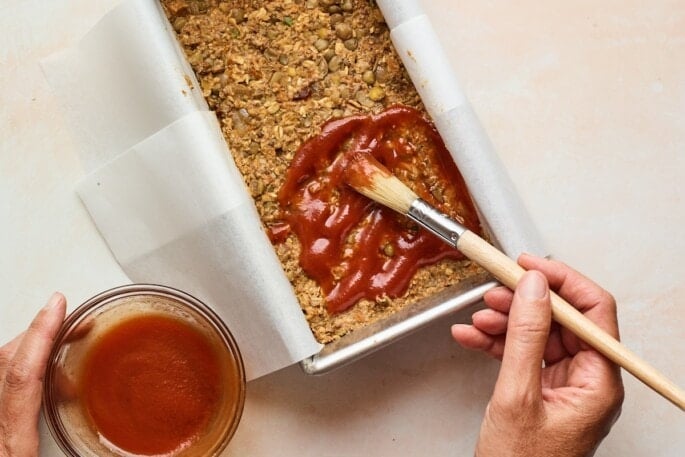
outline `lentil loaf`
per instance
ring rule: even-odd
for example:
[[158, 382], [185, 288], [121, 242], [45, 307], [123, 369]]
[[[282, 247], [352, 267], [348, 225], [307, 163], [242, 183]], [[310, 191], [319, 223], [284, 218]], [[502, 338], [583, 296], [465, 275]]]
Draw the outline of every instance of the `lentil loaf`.
[[[222, 130], [238, 167], [254, 200], [263, 224], [268, 228], [279, 221], [279, 205], [277, 197], [291, 160], [302, 143], [320, 132], [320, 126], [330, 119], [358, 114], [377, 113], [391, 105], [400, 104], [423, 110], [421, 101], [391, 44], [389, 32], [382, 15], [372, 0], [160, 0], [202, 88], [203, 95], [220, 120]], [[468, 260], [447, 260], [419, 269], [404, 296], [397, 298], [382, 296], [372, 300], [363, 299], [347, 311], [337, 314], [328, 314], [321, 288], [304, 273], [298, 262], [300, 245], [294, 234], [273, 246], [290, 281], [314, 335], [319, 342], [328, 343], [353, 330], [387, 316], [400, 309], [482, 271]]]

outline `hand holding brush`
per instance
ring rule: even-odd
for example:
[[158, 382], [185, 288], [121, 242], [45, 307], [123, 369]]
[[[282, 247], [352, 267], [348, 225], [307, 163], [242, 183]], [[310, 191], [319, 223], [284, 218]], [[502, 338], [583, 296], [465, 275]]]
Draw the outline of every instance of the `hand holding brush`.
[[558, 324], [551, 322], [550, 287], [556, 290], [585, 315], [613, 337], [618, 338], [618, 327], [615, 301], [610, 294], [579, 273], [559, 262], [523, 254], [517, 261], [527, 270], [513, 293], [505, 287], [498, 287], [487, 292], [483, 298], [488, 308], [477, 311], [472, 317], [473, 325], [457, 324], [452, 327], [452, 336], [464, 347], [482, 351], [502, 361], [499, 374], [482, 423], [475, 454], [480, 457], [497, 456], [589, 456], [608, 433], [620, 414], [624, 393], [619, 367], [611, 362]]
[[[526, 270], [489, 243], [460, 224], [430, 206], [384, 167], [369, 153], [356, 152], [349, 162], [345, 177], [346, 183], [360, 193], [375, 201], [409, 217], [450, 244], [454, 246], [467, 257], [477, 263], [510, 289], [514, 290]], [[553, 319], [608, 359], [625, 369], [682, 410], [685, 410], [685, 393], [679, 387], [650, 365], [644, 361], [554, 292], [550, 292], [551, 314]]]

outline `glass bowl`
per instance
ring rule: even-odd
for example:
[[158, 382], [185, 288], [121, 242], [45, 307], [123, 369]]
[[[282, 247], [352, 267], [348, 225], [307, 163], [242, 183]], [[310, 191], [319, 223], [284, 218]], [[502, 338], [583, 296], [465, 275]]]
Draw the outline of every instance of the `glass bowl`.
[[230, 332], [214, 312], [201, 302], [188, 294], [165, 286], [138, 284], [111, 289], [86, 301], [68, 316], [56, 338], [48, 363], [44, 383], [43, 410], [50, 432], [67, 456], [154, 456], [218, 455], [234, 434], [242, 414], [246, 384], [243, 364], [239, 350]]

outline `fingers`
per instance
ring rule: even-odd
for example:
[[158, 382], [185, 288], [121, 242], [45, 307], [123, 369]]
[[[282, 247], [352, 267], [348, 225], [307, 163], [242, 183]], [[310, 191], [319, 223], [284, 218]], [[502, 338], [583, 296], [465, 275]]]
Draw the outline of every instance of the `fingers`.
[[474, 326], [478, 329], [490, 335], [496, 336], [506, 333], [508, 319], [508, 315], [491, 309], [484, 309], [479, 311], [478, 311], [472, 315], [472, 321]]
[[[499, 287], [487, 292], [484, 298], [486, 304], [491, 308], [478, 311], [472, 315], [473, 325], [483, 332], [494, 336], [506, 334], [508, 319], [508, 314], [513, 296], [513, 292], [504, 287]], [[570, 355], [569, 351], [562, 340], [562, 329], [558, 324], [553, 322], [551, 328], [550, 333], [544, 353], [543, 359], [547, 365], [553, 364]], [[569, 344], [577, 352], [578, 344]], [[501, 351], [497, 357], [501, 359]]]
[[501, 367], [493, 396], [493, 401], [504, 401], [508, 403], [521, 401], [534, 401], [541, 405], [541, 381], [542, 363], [551, 325], [551, 311], [547, 279], [538, 271], [528, 271], [523, 275], [515, 291], [510, 310], [508, 323], [506, 344], [504, 348]]
[[42, 388], [42, 381], [52, 344], [64, 318], [66, 307], [66, 299], [60, 294], [55, 292], [47, 304], [36, 316], [15, 349], [14, 355], [7, 365], [0, 395], [0, 422], [5, 441], [11, 455], [31, 455], [37, 449], [38, 437], [37, 423], [40, 407]]
[[500, 286], [486, 292], [484, 296], [484, 300], [488, 307], [503, 313], [508, 313], [513, 297], [513, 292], [506, 287]]
[[[501, 360], [504, 347], [504, 335], [506, 332], [508, 317], [505, 313], [492, 309], [483, 309], [473, 314], [472, 319], [473, 325], [459, 324], [452, 326], [451, 332], [454, 339], [464, 347], [474, 350], [479, 350], [485, 352], [493, 357]], [[495, 305], [503, 309], [508, 309], [508, 305], [506, 305], [506, 288], [498, 292], [498, 288], [488, 292], [490, 295], [485, 302], [494, 301]]]
[[504, 336], [495, 336], [489, 335], [473, 326], [465, 324], [454, 324], [451, 329], [452, 336], [459, 344], [468, 349], [483, 351], [494, 358], [501, 359], [504, 347]]
[[[518, 260], [523, 268], [540, 270], [549, 280], [550, 286], [558, 291], [561, 296], [608, 333], [618, 339], [619, 335], [615, 300], [609, 293], [592, 281], [563, 263], [523, 254]], [[623, 396], [623, 388], [619, 367], [606, 359], [566, 329], [560, 328], [559, 339], [564, 343], [560, 346], [574, 357], [568, 368], [568, 385], [586, 388], [593, 385], [597, 387], [603, 402], [600, 410], [619, 411]], [[564, 354], [560, 352], [551, 356], [558, 357]]]
[[616, 304], [614, 299], [608, 292], [586, 277], [575, 270], [560, 262], [546, 259], [523, 253], [518, 259], [518, 263], [527, 270], [533, 269], [542, 272], [548, 279], [551, 288], [557, 291], [557, 293], [611, 335], [618, 339], [619, 335], [616, 313]]
[[[483, 333], [492, 337], [506, 335], [508, 320], [508, 315], [492, 309], [484, 309], [474, 313], [472, 316], [473, 327]], [[554, 364], [567, 357], [571, 354], [562, 340], [562, 330], [559, 324], [552, 322], [549, 337], [546, 344], [543, 357], [544, 362], [548, 365]], [[458, 340], [462, 345], [471, 349], [482, 350], [487, 350], [490, 355], [501, 360], [503, 346], [494, 345], [484, 336], [478, 335], [464, 341]], [[493, 354], [492, 347], [499, 348]]]

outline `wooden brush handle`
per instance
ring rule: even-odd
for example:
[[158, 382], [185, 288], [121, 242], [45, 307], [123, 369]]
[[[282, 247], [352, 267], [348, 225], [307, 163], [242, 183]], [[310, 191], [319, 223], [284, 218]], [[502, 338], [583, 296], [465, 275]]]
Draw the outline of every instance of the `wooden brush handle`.
[[[551, 301], [552, 315], [555, 320], [606, 357], [632, 374], [648, 386], [680, 408], [685, 411], [685, 393], [681, 389], [653, 367], [639, 357], [603, 330], [555, 293], [551, 292]], [[513, 290], [525, 271], [521, 266], [484, 240], [472, 232], [466, 231], [458, 240], [457, 247], [465, 256], [479, 264], [505, 285]]]

